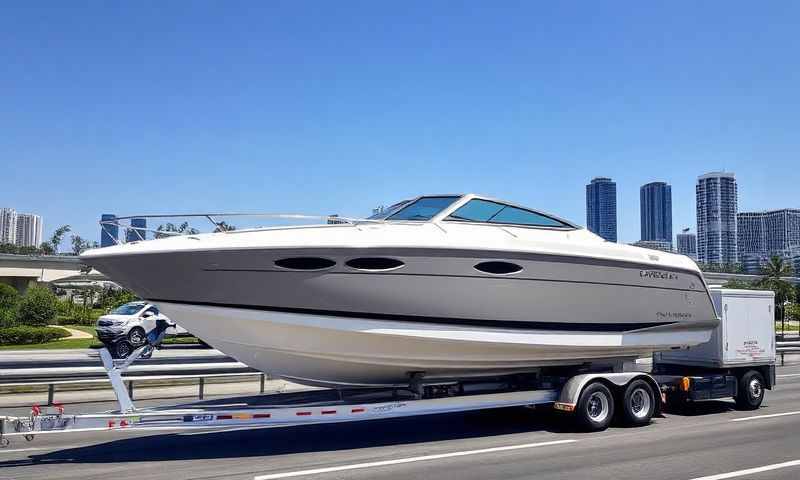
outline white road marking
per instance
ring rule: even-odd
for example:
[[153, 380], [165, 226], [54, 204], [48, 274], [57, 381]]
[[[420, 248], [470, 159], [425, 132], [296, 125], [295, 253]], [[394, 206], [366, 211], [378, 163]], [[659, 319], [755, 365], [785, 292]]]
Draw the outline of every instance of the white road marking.
[[10, 449], [11, 450], [0, 449], [0, 454], [5, 453], [13, 453], [17, 452], [34, 451], [45, 450], [45, 448], [32, 447], [30, 448]]
[[561, 440], [545, 442], [524, 444], [448, 453], [423, 456], [402, 458], [393, 460], [380, 461], [346, 465], [331, 467], [287, 472], [258, 476], [254, 477], [254, 480], [270, 480], [326, 473], [393, 465], [424, 461], [480, 454], [515, 450], [547, 446], [578, 442], [569, 438], [568, 440]]
[[779, 417], [794, 415], [800, 414], [800, 411], [793, 411], [781, 413], [771, 414], [738, 418], [729, 421], [736, 422], [763, 419]]
[[742, 470], [719, 474], [708, 476], [694, 478], [690, 480], [722, 480], [745, 476], [778, 469], [796, 466], [800, 466], [800, 459], [791, 461]]
[[795, 377], [800, 376], [800, 373], [795, 373], [797, 374], [787, 374], [775, 375], [779, 378]]

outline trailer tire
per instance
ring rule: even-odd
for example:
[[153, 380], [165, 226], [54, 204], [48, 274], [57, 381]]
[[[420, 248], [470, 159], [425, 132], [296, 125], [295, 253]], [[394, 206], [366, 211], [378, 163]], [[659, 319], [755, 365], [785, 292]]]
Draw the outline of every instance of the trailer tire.
[[765, 381], [763, 375], [757, 371], [753, 370], [749, 370], [740, 377], [738, 383], [737, 394], [735, 398], [738, 409], [743, 410], [754, 410], [759, 408], [763, 402]]
[[123, 339], [116, 342], [112, 351], [113, 355], [111, 356], [118, 359], [123, 359], [128, 357], [135, 349], [128, 341]]
[[609, 388], [602, 383], [598, 382], [592, 382], [585, 387], [582, 392], [577, 403], [575, 411], [575, 420], [578, 427], [584, 431], [596, 431], [605, 430], [610, 424], [614, 415], [614, 398]]
[[655, 412], [656, 404], [656, 400], [655, 395], [651, 386], [648, 382], [642, 379], [635, 379], [627, 385], [621, 400], [621, 417], [623, 425], [628, 426], [641, 426], [649, 424]]
[[133, 347], [138, 347], [144, 344], [147, 339], [146, 334], [143, 328], [139, 327], [134, 327], [128, 334], [128, 340]]

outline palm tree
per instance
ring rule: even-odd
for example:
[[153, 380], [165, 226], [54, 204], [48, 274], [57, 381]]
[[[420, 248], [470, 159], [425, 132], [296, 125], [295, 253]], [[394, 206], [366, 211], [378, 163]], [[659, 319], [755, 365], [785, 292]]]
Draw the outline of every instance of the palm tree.
[[762, 278], [756, 283], [759, 287], [774, 291], [775, 295], [775, 307], [776, 318], [783, 318], [783, 313], [784, 303], [791, 301], [795, 298], [795, 289], [791, 284], [783, 279], [783, 277], [791, 276], [793, 272], [792, 266], [782, 257], [776, 255], [771, 257], [768, 263], [762, 270]]
[[221, 221], [216, 224], [216, 228], [214, 229], [214, 233], [220, 232], [231, 231], [236, 230], [236, 227], [232, 225], [228, 224], [224, 221]]
[[168, 223], [160, 225], [157, 229], [157, 231], [155, 234], [155, 238], [162, 238], [170, 236], [174, 236], [167, 233], [158, 233], [161, 232], [173, 232], [177, 234], [193, 235], [199, 233], [199, 231], [189, 226], [188, 222], [184, 222], [178, 226], [172, 223]]
[[54, 231], [50, 241], [50, 246], [51, 244], [53, 254], [58, 255], [59, 248], [65, 234], [71, 231], [70, 225], [63, 225]]

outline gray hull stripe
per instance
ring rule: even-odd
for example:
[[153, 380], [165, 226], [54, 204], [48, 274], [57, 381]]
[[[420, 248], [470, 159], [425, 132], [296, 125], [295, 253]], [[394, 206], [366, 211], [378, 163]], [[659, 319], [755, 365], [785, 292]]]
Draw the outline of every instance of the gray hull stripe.
[[177, 300], [149, 298], [151, 303], [169, 303], [186, 305], [241, 309], [324, 316], [410, 322], [446, 325], [473, 326], [504, 329], [595, 332], [624, 332], [673, 324], [678, 322], [617, 323], [558, 322], [524, 321], [506, 321], [424, 316], [330, 310], [258, 305], [228, 304], [224, 303], [184, 301]]

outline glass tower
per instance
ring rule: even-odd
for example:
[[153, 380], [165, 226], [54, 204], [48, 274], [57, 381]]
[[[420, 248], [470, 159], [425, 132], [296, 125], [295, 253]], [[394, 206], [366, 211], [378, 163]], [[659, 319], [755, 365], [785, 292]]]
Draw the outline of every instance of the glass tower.
[[697, 237], [697, 246], [698, 260], [703, 263], [712, 264], [733, 264], [738, 262], [737, 245], [737, 186], [734, 174], [725, 172], [712, 172], [698, 177], [696, 188]]
[[672, 213], [671, 186], [664, 182], [654, 182], [643, 185], [640, 189], [640, 202], [641, 236], [641, 241], [655, 241], [668, 243], [671, 248], [672, 242]]
[[598, 177], [591, 180], [590, 184], [586, 185], [586, 202], [587, 228], [598, 235], [607, 240], [613, 242], [617, 241], [616, 185], [610, 178], [604, 177]]

